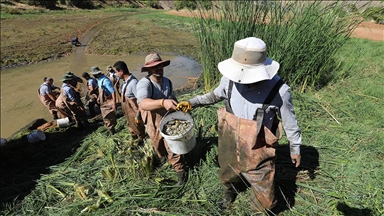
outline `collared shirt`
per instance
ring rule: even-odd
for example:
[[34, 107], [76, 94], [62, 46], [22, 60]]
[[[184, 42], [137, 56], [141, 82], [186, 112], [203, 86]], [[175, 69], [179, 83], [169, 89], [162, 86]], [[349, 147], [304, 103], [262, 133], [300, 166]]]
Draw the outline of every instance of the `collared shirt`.
[[163, 81], [162, 83], [157, 83], [153, 81], [149, 78], [143, 77], [137, 84], [137, 99], [138, 105], [143, 99], [147, 98], [156, 99], [166, 99], [170, 98], [175, 99], [175, 97], [174, 93], [172, 89], [172, 83], [168, 78], [164, 77], [163, 78], [162, 77]]
[[74, 90], [69, 84], [63, 83], [62, 88], [62, 89], [64, 93], [70, 100], [74, 102], [75, 100], [76, 102], [76, 98], [75, 94], [76, 94]]
[[[283, 84], [279, 90], [279, 94], [277, 94], [270, 104], [270, 105], [265, 111], [263, 123], [266, 127], [271, 128], [272, 126], [273, 120], [276, 114], [282, 119], [282, 124], [291, 148], [291, 154], [300, 154], [300, 146], [302, 142], [301, 133], [295, 114], [293, 105], [289, 85]], [[266, 98], [274, 86], [280, 78], [277, 74], [270, 80], [262, 81], [253, 86], [237, 83], [233, 83], [232, 93], [230, 100], [231, 107], [235, 116], [246, 119], [252, 120], [257, 108], [261, 108]], [[228, 99], [228, 95], [229, 79], [223, 76], [221, 79], [220, 85], [212, 92], [190, 99], [191, 106], [212, 104], [225, 99]]]
[[127, 80], [125, 80], [122, 86], [122, 92], [124, 95], [125, 96], [131, 99], [135, 99], [137, 94], [137, 89], [136, 89], [138, 81], [136, 77], [132, 76], [134, 75], [132, 73]]
[[44, 83], [40, 86], [39, 91], [42, 96], [44, 96], [52, 92], [52, 86], [51, 86], [46, 83]]
[[98, 78], [98, 86], [101, 90], [101, 88], [104, 90], [105, 94], [107, 97], [111, 95], [111, 94], [115, 92], [113, 85], [110, 79], [103, 74], [103, 75]]

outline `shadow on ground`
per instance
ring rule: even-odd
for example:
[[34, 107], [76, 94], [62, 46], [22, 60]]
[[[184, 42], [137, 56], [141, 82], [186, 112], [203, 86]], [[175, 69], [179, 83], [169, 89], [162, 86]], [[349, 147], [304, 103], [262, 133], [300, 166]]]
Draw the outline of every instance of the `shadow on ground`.
[[49, 167], [63, 162], [74, 153], [81, 144], [82, 140], [97, 127], [101, 124], [95, 124], [89, 128], [80, 130], [76, 127], [62, 128], [51, 128], [45, 131], [46, 139], [40, 142], [31, 144], [28, 141], [27, 135], [38, 127], [46, 122], [44, 119], [37, 119], [20, 130], [11, 137], [5, 147], [0, 148], [0, 203], [2, 208], [8, 202], [12, 202], [23, 199], [27, 195], [35, 188], [36, 182], [42, 174], [49, 174]]

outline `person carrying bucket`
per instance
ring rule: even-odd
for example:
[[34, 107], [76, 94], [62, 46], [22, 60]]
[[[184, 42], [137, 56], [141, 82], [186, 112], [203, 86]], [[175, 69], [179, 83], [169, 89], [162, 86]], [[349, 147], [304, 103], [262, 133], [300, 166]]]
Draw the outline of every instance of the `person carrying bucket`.
[[137, 93], [136, 88], [138, 80], [131, 72], [130, 74], [128, 67], [125, 62], [121, 61], [117, 61], [114, 65], [114, 70], [116, 74], [119, 78], [124, 80], [122, 88], [121, 96], [122, 100], [122, 110], [126, 118], [128, 128], [131, 134], [132, 138], [138, 140], [139, 144], [143, 144], [143, 140], [145, 136], [145, 127], [141, 118], [141, 114], [139, 110], [139, 106], [138, 106], [136, 97]]
[[172, 88], [172, 82], [167, 78], [163, 76], [163, 68], [170, 64], [170, 60], [165, 60], [163, 61], [158, 53], [151, 53], [145, 57], [145, 65], [141, 68], [141, 72], [148, 72], [148, 75], [140, 80], [137, 85], [137, 101], [139, 105], [146, 130], [152, 142], [153, 146], [159, 157], [162, 161], [167, 158], [177, 173], [178, 179], [178, 185], [181, 185], [185, 183], [187, 179], [187, 174], [183, 155], [173, 153], [160, 133], [160, 122], [167, 112], [171, 112], [176, 109], [177, 101]]
[[116, 93], [113, 86], [113, 85], [109, 78], [104, 75], [101, 70], [97, 66], [93, 66], [91, 69], [90, 73], [98, 80], [98, 85], [99, 93], [97, 101], [99, 105], [100, 103], [100, 108], [104, 123], [106, 127], [109, 131], [112, 136], [116, 133], [115, 129], [116, 123], [117, 125], [116, 114], [116, 99], [115, 101], [117, 91]]
[[58, 119], [58, 111], [55, 104], [57, 97], [57, 96], [53, 90], [52, 88], [53, 84], [53, 78], [46, 78], [48, 77], [44, 78], [44, 82], [39, 88], [37, 92], [40, 100], [48, 109], [54, 120]]
[[250, 37], [235, 42], [231, 58], [219, 63], [217, 67], [223, 76], [218, 87], [208, 94], [196, 96], [188, 101], [179, 102], [176, 109], [188, 112], [193, 107], [212, 104], [224, 100], [226, 107], [218, 110], [219, 145], [218, 154], [218, 159], [220, 167], [219, 176], [224, 188], [224, 195], [223, 206], [225, 208], [236, 199], [236, 184], [245, 179], [251, 186], [251, 209], [258, 212], [264, 212], [274, 207], [276, 203], [274, 196], [274, 181], [276, 152], [275, 148], [282, 134], [282, 128], [277, 117], [281, 118], [283, 126], [290, 144], [290, 155], [295, 167], [299, 167], [301, 158], [300, 147], [302, 143], [301, 132], [296, 119], [289, 86], [283, 82], [277, 74], [280, 64], [267, 57], [267, 46], [260, 38]]
[[80, 98], [71, 85], [73, 81], [73, 77], [67, 74], [63, 76], [61, 80], [63, 83], [60, 94], [56, 101], [56, 106], [60, 112], [60, 113], [69, 118], [71, 122], [76, 122], [78, 126], [78, 128], [82, 129], [89, 126], [89, 122], [88, 122], [86, 113]]

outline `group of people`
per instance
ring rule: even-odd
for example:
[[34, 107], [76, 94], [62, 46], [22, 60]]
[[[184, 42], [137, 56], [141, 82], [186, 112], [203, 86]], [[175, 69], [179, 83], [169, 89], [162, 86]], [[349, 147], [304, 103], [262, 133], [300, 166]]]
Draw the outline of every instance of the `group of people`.
[[[148, 134], [154, 148], [161, 160], [168, 160], [177, 173], [179, 186], [187, 180], [187, 171], [184, 156], [172, 152], [167, 143], [160, 133], [160, 122], [167, 112], [178, 111], [188, 112], [194, 107], [210, 105], [224, 100], [226, 106], [218, 110], [219, 146], [218, 145], [219, 177], [223, 186], [223, 207], [230, 205], [236, 199], [238, 183], [245, 180], [251, 184], [251, 208], [258, 212], [273, 208], [276, 203], [274, 196], [274, 180], [276, 153], [275, 148], [284, 128], [289, 143], [292, 162], [297, 168], [300, 164], [300, 158], [301, 132], [296, 119], [289, 86], [276, 74], [280, 64], [267, 56], [267, 46], [260, 38], [251, 37], [236, 41], [231, 58], [218, 63], [218, 69], [223, 76], [218, 87], [204, 95], [198, 95], [186, 101], [178, 102], [174, 92], [171, 80], [164, 76], [164, 68], [170, 64], [170, 60], [162, 60], [158, 53], [151, 53], [146, 56], [141, 72], [148, 72], [146, 76], [139, 81], [129, 70], [125, 62], [119, 61], [113, 65], [114, 74], [124, 81], [121, 90], [122, 107], [131, 136], [141, 141]], [[90, 74], [97, 78], [98, 86], [87, 73], [82, 76], [87, 77], [90, 94], [95, 94], [94, 98], [101, 106], [104, 121], [112, 133], [114, 133], [116, 102], [115, 98], [116, 92], [110, 79], [106, 77], [98, 67], [92, 67]], [[62, 80], [64, 82], [60, 95], [68, 101], [76, 101], [75, 95], [72, 90], [72, 96], [68, 96], [71, 91], [68, 86], [73, 82], [73, 76], [65, 75]], [[98, 96], [95, 89], [99, 89]], [[51, 98], [48, 96], [43, 99]]]

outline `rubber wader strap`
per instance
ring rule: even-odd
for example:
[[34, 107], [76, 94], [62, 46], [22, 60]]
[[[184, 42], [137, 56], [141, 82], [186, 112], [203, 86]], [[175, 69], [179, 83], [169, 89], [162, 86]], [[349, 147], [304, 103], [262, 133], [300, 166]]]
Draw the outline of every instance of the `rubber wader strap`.
[[[171, 81], [169, 81], [170, 89], [169, 96], [166, 98], [171, 99], [175, 99], [173, 100], [177, 101], [176, 98], [172, 98], [173, 89], [173, 85]], [[148, 79], [151, 84], [152, 91], [151, 92], [151, 99], [154, 93], [154, 86], [150, 78], [148, 77], [150, 76], [147, 76], [144, 78]]]
[[147, 79], [148, 79], [149, 83], [150, 81], [151, 87], [151, 98], [152, 98], [154, 91], [154, 87], [152, 82], [150, 78], [149, 77], [149, 76], [144, 77]]
[[268, 95], [263, 104], [262, 108], [259, 108], [257, 109], [253, 118], [257, 123], [257, 133], [258, 135], [261, 129], [264, 117], [264, 113], [266, 109], [270, 106], [270, 104], [278, 92], [280, 88], [284, 83], [284, 82], [281, 78], [274, 86]]
[[103, 104], [104, 102], [104, 87], [103, 89], [104, 78], [101, 84], [101, 88], [99, 90], [99, 97], [101, 97], [100, 100], [100, 104]]
[[226, 108], [226, 111], [232, 114], [233, 114], [233, 111], [230, 104], [230, 100], [232, 92], [233, 86], [233, 81], [231, 80], [229, 80], [228, 93], [227, 92], [228, 99], [224, 101], [224, 104]]
[[125, 96], [126, 88], [127, 88], [129, 84], [133, 79], [130, 79], [124, 87], [121, 94], [122, 101], [125, 102]]

